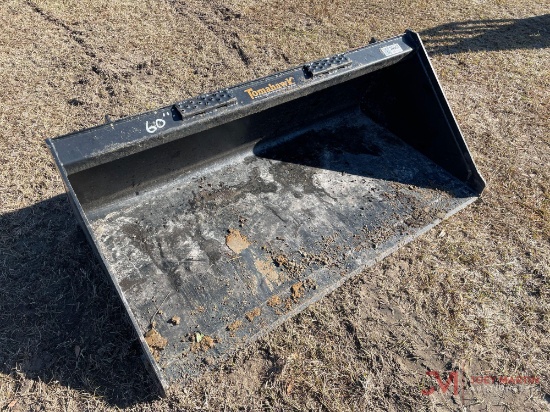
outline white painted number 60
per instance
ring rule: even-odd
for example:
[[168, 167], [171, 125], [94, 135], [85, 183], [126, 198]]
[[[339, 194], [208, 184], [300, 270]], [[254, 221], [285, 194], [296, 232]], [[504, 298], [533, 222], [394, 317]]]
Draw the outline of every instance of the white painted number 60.
[[166, 123], [165, 120], [161, 119], [156, 119], [153, 125], [148, 123], [150, 122], [146, 121], [146, 129], [148, 133], [153, 133], [157, 131], [157, 129], [160, 129], [164, 127]]

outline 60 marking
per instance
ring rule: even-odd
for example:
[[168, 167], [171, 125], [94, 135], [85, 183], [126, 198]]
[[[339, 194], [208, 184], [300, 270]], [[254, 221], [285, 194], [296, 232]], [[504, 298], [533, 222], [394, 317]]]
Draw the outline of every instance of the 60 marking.
[[154, 133], [159, 129], [163, 128], [166, 124], [165, 120], [158, 118], [160, 119], [156, 119], [152, 124], [149, 124], [149, 121], [146, 121], [146, 129], [148, 133]]

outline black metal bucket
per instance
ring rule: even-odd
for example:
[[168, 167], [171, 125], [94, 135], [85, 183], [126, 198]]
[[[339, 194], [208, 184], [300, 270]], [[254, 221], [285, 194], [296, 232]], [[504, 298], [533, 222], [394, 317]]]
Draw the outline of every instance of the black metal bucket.
[[404, 35], [208, 95], [48, 141], [81, 224], [120, 297], [144, 349], [144, 359], [163, 389], [196, 373], [207, 364], [211, 365], [247, 342], [252, 341], [334, 289], [342, 283], [475, 200], [484, 188], [484, 182], [477, 170], [416, 32], [407, 31]]

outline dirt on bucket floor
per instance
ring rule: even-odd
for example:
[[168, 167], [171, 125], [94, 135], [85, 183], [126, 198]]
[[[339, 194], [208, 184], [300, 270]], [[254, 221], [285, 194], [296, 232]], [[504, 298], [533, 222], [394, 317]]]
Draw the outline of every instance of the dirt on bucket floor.
[[[372, 410], [548, 410], [550, 406], [550, 137], [550, 73], [550, 18], [547, 1], [369, 1], [146, 0], [139, 2], [116, 0], [4, 0], [0, 7], [0, 297], [0, 409], [9, 411], [164, 410], [316, 410], [339, 411]], [[140, 359], [141, 352], [120, 305], [73, 216], [60, 178], [43, 139], [104, 123], [106, 115], [114, 120], [367, 44], [371, 37], [382, 39], [403, 32], [407, 27], [419, 31], [474, 158], [489, 185], [479, 201], [370, 269], [212, 370], [206, 368], [201, 378], [170, 390], [167, 397], [160, 400]], [[217, 350], [210, 338], [204, 340], [204, 354]], [[228, 328], [245, 327], [241, 320], [228, 319]]]

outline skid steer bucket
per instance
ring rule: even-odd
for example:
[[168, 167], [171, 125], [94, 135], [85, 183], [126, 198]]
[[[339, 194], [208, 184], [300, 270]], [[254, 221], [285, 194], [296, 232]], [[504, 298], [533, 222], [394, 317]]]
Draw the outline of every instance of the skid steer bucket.
[[143, 358], [163, 392], [170, 384], [182, 382], [257, 338], [339, 286], [343, 282], [477, 199], [485, 185], [477, 170], [417, 34], [409, 30], [402, 35], [335, 56], [149, 112], [57, 138], [48, 141], [80, 223], [118, 293], [143, 349]]

